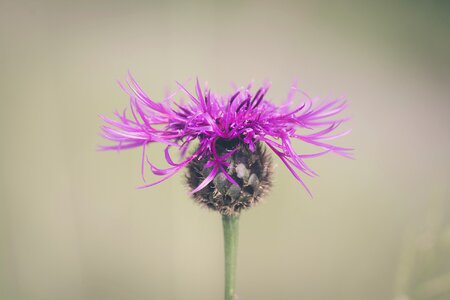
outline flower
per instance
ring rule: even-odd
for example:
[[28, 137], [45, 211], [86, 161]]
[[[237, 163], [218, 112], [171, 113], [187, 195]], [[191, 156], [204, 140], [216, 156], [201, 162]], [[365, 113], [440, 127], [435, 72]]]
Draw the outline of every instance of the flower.
[[[102, 128], [102, 136], [116, 144], [107, 146], [101, 146], [99, 150], [118, 150], [142, 147], [141, 173], [143, 180], [147, 165], [153, 174], [163, 178], [139, 188], [151, 187], [168, 179], [184, 168], [188, 166], [188, 183], [192, 189], [192, 194], [207, 206], [221, 211], [224, 207], [214, 207], [216, 201], [212, 194], [228, 195], [228, 203], [242, 198], [244, 187], [248, 188], [251, 199], [246, 202], [256, 201], [270, 185], [271, 160], [265, 150], [265, 146], [274, 152], [297, 180], [310, 192], [299, 174], [304, 174], [312, 177], [318, 175], [306, 165], [306, 160], [329, 153], [333, 153], [345, 157], [351, 157], [351, 149], [332, 145], [327, 141], [346, 135], [350, 130], [335, 134], [335, 130], [349, 118], [334, 118], [348, 106], [343, 99], [338, 99], [320, 102], [316, 99], [312, 99], [293, 84], [286, 99], [281, 105], [277, 105], [266, 98], [270, 85], [265, 82], [256, 92], [252, 92], [252, 83], [245, 88], [238, 88], [231, 94], [223, 96], [215, 94], [208, 88], [202, 89], [197, 78], [194, 94], [188, 91], [184, 85], [178, 83], [178, 90], [159, 102], [152, 100], [140, 87], [130, 73], [124, 85], [120, 84], [122, 88], [130, 97], [130, 114], [115, 112], [115, 120], [101, 115], [106, 124]], [[147, 157], [146, 148], [149, 143], [160, 143], [165, 145], [164, 156], [169, 166], [165, 168], [156, 167]], [[300, 154], [295, 150], [293, 144], [294, 139], [321, 149], [316, 153]], [[188, 102], [174, 101], [174, 97], [179, 91], [187, 96]], [[171, 149], [178, 152], [180, 160], [176, 161], [172, 158]], [[229, 206], [222, 213], [229, 214], [235, 211]], [[234, 210], [238, 211], [247, 206], [242, 203]], [[197, 145], [194, 151], [188, 150]]]

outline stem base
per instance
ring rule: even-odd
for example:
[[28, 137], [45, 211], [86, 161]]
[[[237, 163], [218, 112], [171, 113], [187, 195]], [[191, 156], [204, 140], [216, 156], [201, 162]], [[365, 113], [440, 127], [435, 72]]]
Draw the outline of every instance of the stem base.
[[225, 300], [234, 300], [235, 290], [236, 266], [237, 261], [237, 257], [238, 235], [239, 215], [222, 215], [223, 228], [224, 234], [224, 243], [225, 265]]

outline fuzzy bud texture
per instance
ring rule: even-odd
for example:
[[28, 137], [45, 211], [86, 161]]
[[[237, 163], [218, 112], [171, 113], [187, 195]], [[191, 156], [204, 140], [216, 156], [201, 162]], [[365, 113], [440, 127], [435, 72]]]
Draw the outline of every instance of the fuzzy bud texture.
[[[193, 194], [196, 201], [209, 208], [218, 211], [222, 214], [229, 215], [238, 214], [242, 210], [250, 207], [258, 202], [265, 194], [269, 189], [271, 185], [272, 165], [271, 157], [269, 156], [261, 143], [257, 143], [254, 152], [250, 151], [249, 147], [244, 143], [240, 143], [239, 140], [227, 140], [219, 139], [216, 143], [216, 150], [219, 155], [224, 155], [231, 152], [233, 153], [225, 159], [227, 165], [226, 172], [237, 184], [232, 184], [231, 182], [223, 172], [219, 172], [211, 182], [204, 188]], [[187, 181], [189, 186], [193, 190], [199, 186], [212, 171], [212, 167], [205, 167], [212, 158], [204, 157], [203, 159], [191, 161], [188, 165]]]

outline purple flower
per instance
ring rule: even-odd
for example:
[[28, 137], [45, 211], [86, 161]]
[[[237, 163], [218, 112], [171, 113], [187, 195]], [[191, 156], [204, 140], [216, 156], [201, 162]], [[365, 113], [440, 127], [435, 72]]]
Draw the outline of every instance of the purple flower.
[[[231, 176], [229, 172], [230, 165], [229, 158], [243, 145], [252, 153], [263, 143], [275, 153], [298, 181], [309, 191], [300, 176], [302, 173], [311, 177], [317, 174], [307, 166], [306, 160], [331, 152], [346, 157], [351, 157], [351, 149], [331, 145], [329, 141], [347, 134], [350, 130], [339, 133], [334, 133], [337, 127], [349, 119], [335, 117], [347, 107], [344, 100], [319, 101], [310, 97], [293, 85], [284, 103], [277, 105], [265, 98], [269, 88], [268, 82], [264, 84], [255, 92], [251, 91], [252, 83], [245, 88], [238, 88], [231, 94], [222, 96], [215, 94], [206, 87], [203, 91], [197, 79], [194, 92], [188, 91], [182, 84], [178, 83], [178, 90], [159, 102], [153, 101], [139, 86], [130, 74], [126, 86], [120, 85], [130, 98], [130, 114], [115, 112], [115, 119], [100, 116], [106, 123], [102, 128], [102, 136], [116, 144], [108, 146], [101, 146], [100, 150], [118, 150], [142, 147], [141, 173], [144, 180], [144, 172], [148, 167], [153, 174], [163, 178], [141, 187], [143, 188], [155, 185], [171, 177], [192, 162], [206, 160], [203, 168], [209, 172], [191, 193], [196, 193], [208, 186], [220, 172], [232, 185], [237, 185], [236, 176]], [[161, 143], [166, 145], [164, 156], [169, 166], [165, 168], [156, 167], [147, 157], [146, 148], [149, 143]], [[294, 139], [319, 148], [317, 153], [299, 154], [294, 148], [293, 143]], [[216, 144], [230, 141], [234, 148], [219, 151]], [[187, 101], [174, 102], [174, 96], [180, 92], [187, 96]], [[172, 158], [171, 149], [179, 153], [179, 161]], [[195, 145], [195, 151], [189, 150]], [[237, 169], [237, 174], [244, 171]]]

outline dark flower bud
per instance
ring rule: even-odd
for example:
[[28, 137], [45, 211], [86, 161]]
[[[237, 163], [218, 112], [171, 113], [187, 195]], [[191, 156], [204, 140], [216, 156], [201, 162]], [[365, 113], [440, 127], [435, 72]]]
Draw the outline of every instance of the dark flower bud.
[[[207, 186], [193, 194], [194, 199], [202, 205], [219, 212], [224, 215], [234, 215], [239, 214], [242, 209], [248, 208], [260, 201], [268, 191], [271, 185], [272, 165], [271, 157], [267, 153], [262, 143], [256, 142], [254, 151], [252, 152], [247, 144], [236, 139], [230, 140], [218, 139], [216, 143], [216, 150], [219, 157], [228, 153], [234, 150], [233, 154], [226, 159], [227, 166], [226, 170], [228, 174], [238, 185], [232, 184], [225, 174], [219, 171], [214, 178]], [[213, 157], [202, 157], [204, 158], [192, 160], [187, 166], [187, 183], [192, 190], [198, 187], [212, 171], [212, 167], [204, 167]]]

